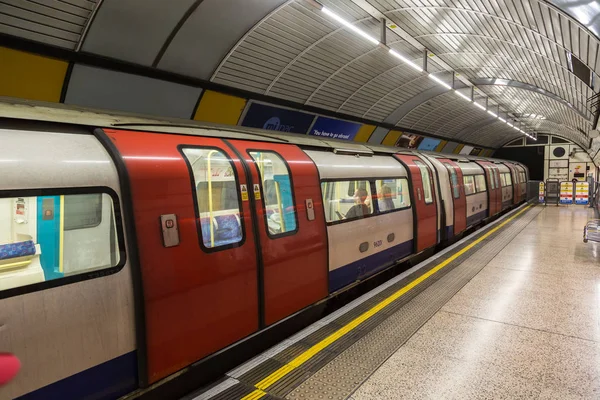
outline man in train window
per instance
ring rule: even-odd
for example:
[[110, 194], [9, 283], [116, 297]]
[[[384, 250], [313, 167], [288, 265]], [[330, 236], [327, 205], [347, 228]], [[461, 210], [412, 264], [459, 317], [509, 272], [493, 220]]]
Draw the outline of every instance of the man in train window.
[[367, 190], [363, 188], [359, 188], [355, 190], [354, 197], [356, 204], [352, 206], [346, 214], [344, 219], [358, 218], [362, 217], [366, 215], [370, 214], [370, 209], [365, 203], [368, 196]]

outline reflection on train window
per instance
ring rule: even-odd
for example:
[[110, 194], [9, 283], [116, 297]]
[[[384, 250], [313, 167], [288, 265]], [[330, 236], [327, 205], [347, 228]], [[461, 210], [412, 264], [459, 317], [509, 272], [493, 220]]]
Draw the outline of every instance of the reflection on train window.
[[453, 196], [457, 200], [460, 196], [460, 189], [458, 180], [458, 176], [456, 172], [456, 171], [452, 165], [445, 163], [444, 164], [447, 169], [449, 173], [450, 179], [450, 183], [452, 188]]
[[198, 217], [200, 221], [200, 234], [203, 245], [207, 248], [212, 248], [230, 245], [242, 241], [243, 235], [240, 217], [240, 204], [237, 189], [238, 185], [233, 164], [229, 158], [220, 150], [208, 148], [184, 148], [182, 151], [193, 174], [194, 184], [198, 213]]
[[424, 200], [426, 204], [433, 203], [433, 198], [431, 186], [431, 180], [430, 176], [429, 171], [426, 165], [418, 161], [413, 162], [419, 167], [421, 174], [423, 186]]
[[255, 162], [261, 177], [262, 190], [268, 230], [268, 234], [272, 237], [286, 233], [296, 231], [297, 226], [296, 219], [296, 215], [291, 183], [288, 169], [286, 164], [280, 156], [273, 152], [264, 152], [253, 151], [248, 152]]
[[73, 194], [65, 195], [0, 198], [0, 290], [8, 289], [113, 267], [119, 265], [120, 253], [116, 232], [112, 198], [107, 194]]
[[391, 179], [376, 180], [377, 198], [378, 208], [380, 212], [385, 212], [410, 207], [410, 199], [408, 181], [406, 178], [395, 178]]
[[90, 228], [99, 225], [102, 219], [102, 194], [82, 194], [84, 195], [72, 196], [65, 196], [65, 210], [71, 210], [65, 213], [64, 224], [64, 230], [72, 230]]
[[464, 185], [465, 195], [470, 195], [476, 193], [475, 182], [475, 178], [471, 175], [466, 175], [464, 176], [463, 177]]
[[[327, 222], [333, 222], [356, 219], [372, 214], [373, 210], [371, 190], [369, 181], [363, 180], [355, 181], [330, 181], [321, 183], [322, 188], [324, 209]], [[348, 195], [350, 187], [355, 189], [352, 195]]]
[[482, 175], [475, 175], [475, 179], [476, 189], [478, 193], [486, 191], [486, 184], [484, 175], [480, 174]]

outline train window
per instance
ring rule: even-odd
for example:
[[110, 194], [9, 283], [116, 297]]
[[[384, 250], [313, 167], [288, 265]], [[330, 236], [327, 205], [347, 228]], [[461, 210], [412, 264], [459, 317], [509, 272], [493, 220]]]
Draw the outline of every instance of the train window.
[[445, 163], [444, 164], [448, 170], [450, 179], [450, 183], [452, 188], [453, 196], [457, 200], [460, 196], [460, 189], [458, 181], [458, 176], [455, 169], [452, 165]]
[[487, 166], [485, 167], [488, 173], [488, 177], [490, 182], [490, 185], [492, 190], [496, 189], [496, 186], [494, 180], [494, 172], [491, 167]]
[[0, 198], [0, 291], [43, 282], [84, 274], [118, 266], [122, 258], [117, 233], [113, 199], [108, 193], [100, 194], [74, 194]]
[[511, 186], [512, 185], [512, 181], [511, 174], [509, 173], [505, 173], [505, 178], [506, 184], [507, 186]]
[[265, 210], [265, 215], [268, 229], [267, 232], [270, 237], [275, 237], [286, 233], [295, 232], [297, 228], [296, 214], [289, 171], [287, 165], [279, 155], [273, 152], [255, 151], [248, 152], [255, 162], [261, 177], [263, 198], [262, 199]]
[[505, 173], [501, 173], [500, 176], [501, 183], [502, 187], [503, 187], [507, 186], [505, 177]]
[[202, 239], [202, 244], [207, 248], [214, 248], [232, 245], [241, 242], [243, 238], [243, 231], [241, 223], [241, 212], [238, 194], [238, 182], [233, 163], [222, 150], [210, 148], [183, 148], [182, 151], [193, 175], [195, 197], [197, 209], [197, 217], [200, 223], [200, 229], [199, 233]]
[[475, 175], [475, 182], [477, 193], [486, 191], [486, 184], [484, 175], [480, 174], [482, 175]]
[[[326, 220], [329, 223], [347, 220], [359, 219], [364, 217], [373, 213], [373, 206], [371, 200], [372, 198], [370, 184], [368, 180], [359, 180], [355, 181], [329, 181], [321, 183], [323, 196], [323, 202]], [[351, 187], [355, 189], [351, 196], [347, 194]]]
[[473, 176], [471, 175], [466, 175], [464, 176], [463, 177], [464, 185], [465, 195], [470, 195], [476, 193], [475, 180]]
[[431, 180], [429, 170], [426, 165], [418, 161], [413, 162], [419, 167], [421, 174], [423, 186], [424, 200], [427, 205], [433, 203], [433, 198], [431, 184]]
[[411, 206], [408, 182], [407, 178], [397, 178], [395, 179], [390, 179], [376, 180], [377, 196], [377, 201], [379, 212], [384, 212], [406, 208]]

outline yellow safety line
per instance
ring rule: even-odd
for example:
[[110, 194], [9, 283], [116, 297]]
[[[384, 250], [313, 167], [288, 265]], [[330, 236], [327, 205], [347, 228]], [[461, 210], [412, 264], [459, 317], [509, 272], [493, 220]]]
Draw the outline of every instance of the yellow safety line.
[[528, 205], [522, 210], [517, 213], [486, 233], [476, 240], [451, 256], [424, 274], [397, 291], [335, 332], [310, 348], [259, 382], [254, 386], [258, 388], [241, 399], [244, 400], [254, 400], [259, 399], [265, 395], [267, 389], [292, 371], [306, 362], [318, 353], [345, 335], [390, 304], [427, 279], [494, 233], [516, 217], [524, 212], [532, 206]]

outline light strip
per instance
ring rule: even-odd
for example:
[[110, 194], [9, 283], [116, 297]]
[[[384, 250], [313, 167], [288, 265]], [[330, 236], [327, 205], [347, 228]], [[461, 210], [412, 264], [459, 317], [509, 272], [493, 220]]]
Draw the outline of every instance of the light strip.
[[423, 72], [423, 69], [419, 66], [399, 53], [392, 49], [390, 49], [389, 52], [390, 54], [399, 59], [414, 69], [420, 72]]
[[345, 20], [327, 8], [322, 6], [322, 12], [326, 14], [332, 18], [348, 28], [374, 44], [379, 46], [380, 42], [379, 41], [365, 32], [355, 26], [351, 23]]
[[470, 102], [472, 101], [469, 97], [462, 93], [457, 90], [455, 90], [454, 93], [461, 97], [465, 100]]
[[435, 81], [442, 86], [448, 89], [452, 89], [452, 87], [435, 76], [431, 74], [429, 74], [428, 77], [433, 80]]
[[498, 118], [498, 115], [495, 113], [489, 110], [487, 110], [487, 113], [491, 115], [496, 118]]
[[485, 111], [487, 111], [485, 107], [480, 104], [476, 102], [473, 102], [475, 106], [476, 106], [481, 109]]
[[498, 116], [498, 119], [502, 122], [506, 123], [508, 122], [504, 119]]

